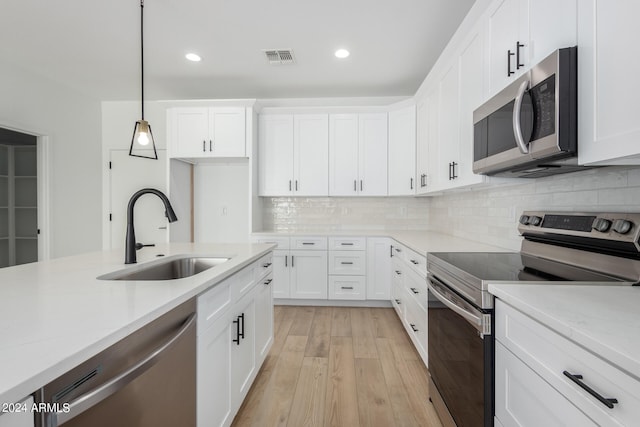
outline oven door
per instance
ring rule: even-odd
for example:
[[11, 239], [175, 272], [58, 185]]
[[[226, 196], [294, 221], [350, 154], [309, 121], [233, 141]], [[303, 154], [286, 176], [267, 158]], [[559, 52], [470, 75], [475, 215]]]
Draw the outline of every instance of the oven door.
[[[439, 301], [429, 306], [428, 315], [428, 352], [429, 368], [432, 384], [431, 397], [443, 423], [447, 425], [446, 419], [452, 419], [458, 427], [469, 426], [493, 426], [494, 408], [493, 404], [494, 388], [493, 384], [494, 344], [492, 326], [492, 311], [479, 309], [462, 298], [435, 276], [428, 274], [429, 298]], [[448, 413], [442, 414], [444, 408]]]

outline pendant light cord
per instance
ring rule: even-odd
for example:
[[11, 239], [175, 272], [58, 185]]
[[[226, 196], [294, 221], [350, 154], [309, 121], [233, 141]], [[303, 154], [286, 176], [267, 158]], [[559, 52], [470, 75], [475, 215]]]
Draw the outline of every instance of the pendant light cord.
[[141, 21], [140, 27], [141, 29], [140, 37], [141, 43], [141, 119], [144, 120], [144, 53], [143, 30], [143, 18], [144, 0], [140, 0], [141, 14], [140, 13]]

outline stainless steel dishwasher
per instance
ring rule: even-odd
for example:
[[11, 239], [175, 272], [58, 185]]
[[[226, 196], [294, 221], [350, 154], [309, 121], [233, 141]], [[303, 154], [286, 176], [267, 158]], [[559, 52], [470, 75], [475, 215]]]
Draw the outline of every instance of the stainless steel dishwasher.
[[45, 412], [38, 415], [36, 425], [40, 427], [53, 427], [61, 425], [72, 427], [133, 426], [138, 427], [157, 426], [196, 426], [196, 312], [195, 300], [184, 303], [43, 387], [36, 395], [36, 401], [49, 404], [49, 408], [58, 408], [58, 412]]

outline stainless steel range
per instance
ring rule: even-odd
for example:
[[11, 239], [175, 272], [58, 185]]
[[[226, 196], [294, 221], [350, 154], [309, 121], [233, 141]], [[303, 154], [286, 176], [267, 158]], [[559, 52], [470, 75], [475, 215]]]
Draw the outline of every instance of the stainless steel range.
[[640, 214], [602, 213], [574, 213], [524, 212], [519, 221], [518, 229], [523, 238], [521, 252], [469, 253], [428, 253], [427, 263], [430, 305], [428, 315], [428, 351], [431, 399], [445, 426], [493, 426], [494, 406], [494, 352], [493, 297], [488, 291], [488, 284], [525, 284], [636, 285], [640, 283]]

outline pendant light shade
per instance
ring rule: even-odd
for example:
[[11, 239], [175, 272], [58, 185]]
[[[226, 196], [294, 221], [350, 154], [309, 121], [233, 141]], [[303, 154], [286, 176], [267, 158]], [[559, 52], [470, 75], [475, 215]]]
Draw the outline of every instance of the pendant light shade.
[[136, 121], [129, 153], [130, 156], [154, 159], [158, 159], [154, 140], [150, 125], [144, 118], [144, 63], [143, 22], [144, 0], [140, 0], [140, 16], [141, 66], [141, 119]]

